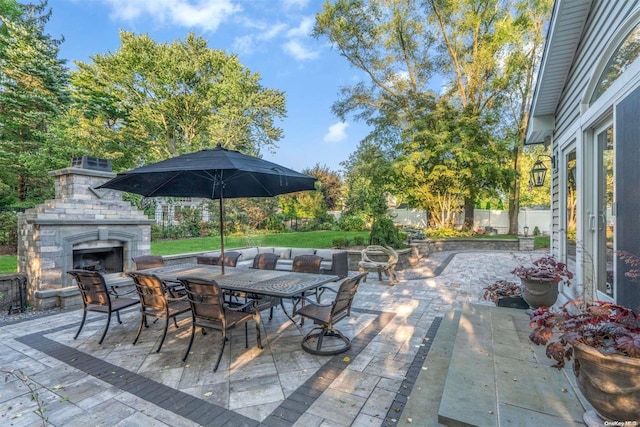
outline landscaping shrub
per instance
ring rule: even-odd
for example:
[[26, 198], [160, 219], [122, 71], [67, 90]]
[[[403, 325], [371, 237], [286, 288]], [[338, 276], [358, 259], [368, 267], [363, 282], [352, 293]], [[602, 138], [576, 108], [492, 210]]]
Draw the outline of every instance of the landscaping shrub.
[[345, 238], [336, 238], [332, 240], [332, 246], [336, 248], [345, 248], [349, 246], [349, 240]]
[[450, 228], [442, 228], [440, 229], [427, 229], [426, 232], [427, 237], [432, 238], [444, 238], [465, 237], [470, 237], [473, 235], [473, 231], [462, 230], [458, 230]]
[[535, 226], [533, 231], [533, 235], [535, 236], [539, 236], [541, 233], [541, 232], [538, 226]]
[[365, 241], [364, 237], [360, 236], [357, 236], [353, 238], [353, 244], [356, 246], [364, 246]]
[[387, 217], [379, 217], [374, 220], [370, 235], [370, 244], [386, 246], [390, 246], [394, 248], [400, 248], [404, 246], [398, 230], [391, 219]]
[[2, 211], [0, 214], [0, 245], [4, 245], [14, 247], [17, 245], [18, 238], [17, 221], [17, 214], [12, 211]]
[[346, 214], [341, 215], [337, 222], [339, 230], [344, 231], [361, 231], [366, 229], [366, 223], [365, 219], [359, 216], [352, 214], [344, 213]]

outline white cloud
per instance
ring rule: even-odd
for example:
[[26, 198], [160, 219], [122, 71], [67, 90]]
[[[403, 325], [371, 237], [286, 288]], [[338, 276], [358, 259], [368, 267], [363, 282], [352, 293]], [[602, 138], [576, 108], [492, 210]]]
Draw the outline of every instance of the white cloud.
[[233, 51], [242, 54], [250, 54], [254, 52], [254, 41], [252, 35], [246, 35], [239, 37], [235, 38], [232, 45]]
[[300, 41], [296, 40], [289, 40], [288, 42], [284, 43], [283, 47], [285, 51], [295, 59], [301, 61], [313, 59], [317, 58], [320, 54], [318, 52], [310, 50], [303, 46]]
[[155, 21], [163, 24], [167, 23], [187, 27], [199, 28], [206, 31], [215, 31], [219, 25], [227, 20], [232, 16], [242, 11], [242, 7], [231, 0], [131, 0], [124, 1], [119, 0], [101, 0], [112, 8], [111, 18], [130, 21], [141, 18], [150, 17]]
[[347, 138], [346, 128], [350, 125], [345, 122], [339, 122], [330, 126], [327, 133], [324, 135], [323, 140], [324, 142], [333, 143], [341, 142]]
[[292, 38], [297, 37], [307, 37], [311, 32], [313, 28], [315, 22], [315, 18], [306, 16], [308, 17], [303, 17], [298, 26], [290, 29], [287, 33], [287, 36]]
[[261, 33], [259, 37], [263, 40], [270, 40], [276, 37], [282, 33], [287, 27], [287, 25], [282, 23], [280, 23], [272, 26], [271, 26]]
[[282, 2], [284, 9], [289, 9], [293, 8], [304, 9], [307, 5], [309, 1], [310, 0], [283, 0]]

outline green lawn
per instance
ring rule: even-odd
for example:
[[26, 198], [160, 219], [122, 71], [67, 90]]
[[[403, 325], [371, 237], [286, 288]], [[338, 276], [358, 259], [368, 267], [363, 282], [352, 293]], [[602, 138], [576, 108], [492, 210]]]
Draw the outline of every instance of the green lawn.
[[17, 271], [17, 255], [4, 255], [0, 257], [0, 274], [8, 273], [12, 273]]
[[[330, 248], [334, 239], [341, 238], [346, 238], [353, 244], [354, 237], [361, 236], [367, 243], [369, 232], [315, 231], [310, 232], [282, 233], [236, 236], [225, 236], [225, 248], [237, 248], [251, 246], [267, 246], [313, 248]], [[220, 246], [220, 237], [202, 237], [177, 240], [164, 240], [151, 242], [151, 254], [160, 255], [170, 255], [175, 254], [217, 250]]]

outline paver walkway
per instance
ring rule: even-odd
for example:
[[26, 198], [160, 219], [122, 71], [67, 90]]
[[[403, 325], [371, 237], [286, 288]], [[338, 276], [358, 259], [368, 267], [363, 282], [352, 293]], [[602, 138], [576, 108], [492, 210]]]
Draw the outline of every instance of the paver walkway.
[[339, 328], [348, 336], [354, 337], [352, 350], [333, 357], [314, 356], [300, 350], [301, 337], [313, 326], [308, 321], [302, 329], [289, 322], [279, 309], [271, 322], [263, 316], [263, 351], [255, 347], [255, 334], [249, 334], [249, 348], [245, 350], [243, 329], [233, 332], [217, 373], [211, 372], [219, 347], [220, 334], [197, 335], [187, 363], [181, 362], [189, 337], [189, 318], [185, 316], [176, 330], [171, 324], [162, 352], [155, 353], [161, 334], [162, 322], [153, 324], [143, 332], [137, 345], [131, 345], [137, 330], [139, 315], [136, 309], [123, 313], [123, 325], [113, 321], [104, 343], [96, 344], [104, 323], [104, 317], [90, 314], [88, 322], [77, 340], [73, 340], [81, 315], [80, 309], [0, 327], [0, 368], [29, 378], [24, 382], [10, 374], [0, 389], [0, 426], [42, 426], [42, 421], [34, 411], [38, 407], [25, 383], [34, 388], [49, 424], [56, 426], [148, 426], [244, 425], [303, 426], [396, 426], [401, 409], [421, 369], [425, 353], [444, 315], [468, 302], [482, 303], [483, 287], [501, 279], [514, 280], [509, 272], [516, 264], [538, 258], [540, 252], [465, 252], [456, 254], [434, 253], [415, 268], [399, 272], [401, 283], [392, 288], [373, 274], [361, 286], [355, 299], [352, 317], [339, 323]]

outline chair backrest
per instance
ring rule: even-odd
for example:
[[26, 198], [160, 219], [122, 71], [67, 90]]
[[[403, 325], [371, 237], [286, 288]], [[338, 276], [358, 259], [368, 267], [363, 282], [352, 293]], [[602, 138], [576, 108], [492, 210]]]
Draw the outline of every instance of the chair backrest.
[[196, 321], [203, 320], [223, 323], [223, 327], [226, 325], [223, 295], [217, 282], [213, 280], [208, 280], [192, 277], [179, 277], [178, 279], [185, 287], [187, 299], [191, 306], [193, 316]]
[[277, 262], [280, 256], [279, 254], [264, 252], [266, 253], [260, 253], [254, 257], [253, 264], [252, 268], [256, 269], [269, 270], [273, 270], [276, 268]]
[[162, 281], [155, 275], [151, 274], [130, 272], [128, 275], [133, 278], [136, 289], [140, 299], [140, 302], [143, 308], [149, 308], [159, 310], [164, 310], [168, 304]]
[[242, 254], [239, 252], [232, 251], [230, 252], [225, 252], [224, 257], [224, 265], [227, 266], [232, 267], [236, 267], [238, 259]]
[[336, 297], [332, 305], [331, 318], [333, 322], [335, 322], [345, 317], [350, 316], [350, 311], [352, 303], [359, 286], [360, 281], [367, 273], [362, 273], [358, 275], [344, 280], [341, 284], [337, 292]]
[[132, 258], [132, 259], [136, 265], [136, 270], [143, 270], [153, 268], [162, 267], [165, 265], [164, 260], [162, 256], [152, 255], [144, 255], [136, 257]]
[[322, 257], [317, 255], [299, 255], [294, 258], [292, 268], [292, 272], [309, 273], [314, 273], [318, 274], [320, 272], [320, 268]]
[[66, 272], [74, 278], [82, 297], [82, 301], [85, 306], [90, 305], [99, 305], [111, 307], [111, 301], [104, 277], [99, 272], [93, 271], [81, 270], [75, 269]]

